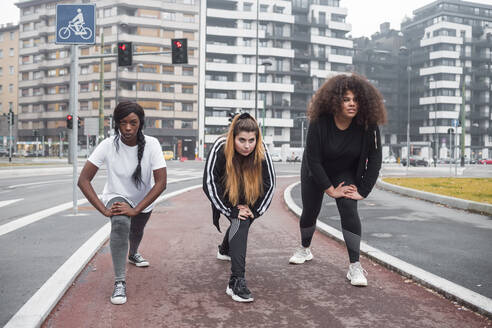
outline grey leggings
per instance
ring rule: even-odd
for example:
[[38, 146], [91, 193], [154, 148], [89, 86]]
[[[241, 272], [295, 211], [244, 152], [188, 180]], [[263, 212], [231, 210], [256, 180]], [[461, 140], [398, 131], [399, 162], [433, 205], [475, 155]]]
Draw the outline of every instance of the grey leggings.
[[[115, 281], [125, 281], [126, 275], [126, 262], [128, 254], [135, 254], [143, 237], [144, 228], [152, 212], [141, 213], [132, 218], [125, 215], [117, 215], [111, 217], [111, 223], [110, 246], [114, 270], [115, 272]], [[128, 203], [123, 197], [115, 197], [109, 201], [106, 207], [110, 208], [114, 202], [123, 202]], [[128, 253], [128, 243], [130, 246], [130, 250]]]

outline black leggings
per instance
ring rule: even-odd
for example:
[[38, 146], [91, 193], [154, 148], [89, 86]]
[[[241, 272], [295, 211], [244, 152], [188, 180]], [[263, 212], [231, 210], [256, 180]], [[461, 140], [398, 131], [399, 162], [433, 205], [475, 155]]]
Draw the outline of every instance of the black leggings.
[[225, 234], [221, 247], [222, 251], [231, 257], [231, 276], [240, 277], [244, 278], [245, 274], [245, 263], [247, 244], [248, 232], [253, 220], [249, 219], [245, 220], [235, 219], [228, 219], [232, 222]]
[[[303, 247], [309, 247], [316, 227], [316, 223], [322, 204], [324, 193], [309, 175], [301, 172], [301, 194], [303, 207], [300, 222], [301, 239]], [[357, 201], [355, 200], [342, 197], [336, 199], [336, 203], [341, 219], [342, 231], [349, 255], [350, 262], [353, 263], [359, 260], [361, 234], [361, 224], [357, 208]], [[343, 172], [334, 176], [329, 176], [335, 188], [344, 180], [344, 185], [355, 184], [354, 174], [351, 172]]]

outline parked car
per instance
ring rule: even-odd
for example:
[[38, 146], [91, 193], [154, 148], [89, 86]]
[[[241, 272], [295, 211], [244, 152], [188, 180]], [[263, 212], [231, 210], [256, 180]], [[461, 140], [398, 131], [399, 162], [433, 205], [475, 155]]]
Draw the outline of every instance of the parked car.
[[272, 154], [274, 155], [271, 155], [271, 158], [273, 162], [282, 162], [282, 160], [280, 156], [281, 155], [276, 154]]
[[477, 162], [480, 164], [492, 164], [492, 159], [482, 159]]
[[397, 162], [396, 158], [392, 155], [391, 155], [387, 157], [386, 156], [383, 160], [383, 163], [395, 163]]
[[8, 149], [2, 148], [0, 148], [0, 157], [8, 157], [9, 155], [9, 153]]
[[173, 160], [174, 158], [174, 152], [172, 151], [163, 151], [163, 155], [165, 160]]
[[[417, 156], [410, 156], [410, 166], [423, 166], [427, 167], [430, 165], [430, 161], [427, 159], [423, 157]], [[407, 165], [407, 159], [406, 157], [401, 160], [402, 165], [405, 166]]]

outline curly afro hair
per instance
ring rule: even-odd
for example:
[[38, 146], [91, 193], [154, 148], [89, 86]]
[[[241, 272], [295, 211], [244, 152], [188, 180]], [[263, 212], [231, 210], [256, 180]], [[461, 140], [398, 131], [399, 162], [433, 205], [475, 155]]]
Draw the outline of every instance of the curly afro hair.
[[334, 115], [341, 111], [344, 94], [349, 90], [354, 93], [358, 106], [358, 112], [355, 118], [357, 124], [362, 126], [377, 125], [385, 124], [387, 120], [387, 116], [382, 95], [365, 77], [356, 74], [348, 75], [340, 74], [329, 79], [316, 91], [309, 104], [307, 114], [310, 121], [314, 121], [323, 114], [330, 113]]

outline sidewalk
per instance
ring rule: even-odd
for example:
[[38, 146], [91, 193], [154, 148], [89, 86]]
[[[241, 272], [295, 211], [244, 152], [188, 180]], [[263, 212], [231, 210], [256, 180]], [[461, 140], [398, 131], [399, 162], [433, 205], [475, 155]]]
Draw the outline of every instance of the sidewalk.
[[[210, 206], [200, 188], [183, 194], [157, 206], [146, 230], [141, 251], [151, 263], [150, 268], [138, 268], [128, 265], [127, 283], [128, 302], [121, 306], [112, 305], [109, 301], [113, 283], [113, 273], [108, 243], [106, 243], [89, 263], [44, 323], [43, 327], [427, 327], [470, 327], [492, 326], [489, 320], [457, 305], [401, 276], [364, 258], [360, 259], [369, 274], [369, 288], [352, 287], [345, 278], [348, 262], [347, 252], [343, 245], [319, 233], [315, 236], [312, 247], [315, 259], [301, 266], [288, 265], [288, 259], [299, 242], [298, 218], [285, 207], [282, 191], [297, 178], [279, 178], [273, 203], [266, 215], [253, 224], [250, 231], [247, 261], [247, 282], [256, 300], [250, 304], [235, 303], [225, 293], [230, 264], [215, 259], [217, 245], [222, 237], [212, 225]], [[221, 219], [225, 231], [226, 219]]]

